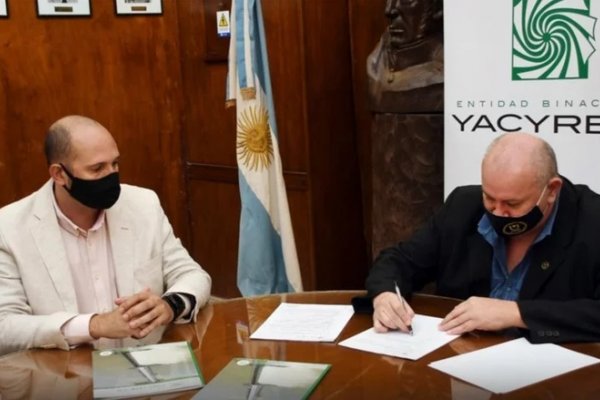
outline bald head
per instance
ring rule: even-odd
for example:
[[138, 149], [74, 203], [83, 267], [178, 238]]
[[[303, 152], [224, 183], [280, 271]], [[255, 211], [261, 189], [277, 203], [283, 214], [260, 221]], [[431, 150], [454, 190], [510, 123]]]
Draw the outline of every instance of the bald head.
[[87, 135], [95, 131], [103, 131], [110, 136], [110, 133], [100, 124], [96, 121], [87, 117], [75, 115], [69, 115], [58, 120], [50, 126], [45, 139], [44, 148], [46, 158], [48, 165], [64, 162], [74, 156], [74, 142], [85, 140]]
[[531, 179], [533, 183], [543, 187], [551, 178], [558, 176], [558, 171], [555, 153], [549, 144], [539, 137], [525, 133], [508, 133], [500, 136], [492, 141], [487, 150], [482, 163], [482, 174], [491, 173], [500, 173], [505, 176], [514, 177], [519, 177], [523, 179]]

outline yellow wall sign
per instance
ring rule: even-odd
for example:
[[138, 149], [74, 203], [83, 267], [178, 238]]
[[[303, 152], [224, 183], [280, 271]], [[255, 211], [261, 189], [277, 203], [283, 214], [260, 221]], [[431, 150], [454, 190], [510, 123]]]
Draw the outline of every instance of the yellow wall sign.
[[230, 37], [230, 22], [229, 11], [217, 11], [216, 15], [217, 19], [217, 32], [218, 36], [223, 37]]

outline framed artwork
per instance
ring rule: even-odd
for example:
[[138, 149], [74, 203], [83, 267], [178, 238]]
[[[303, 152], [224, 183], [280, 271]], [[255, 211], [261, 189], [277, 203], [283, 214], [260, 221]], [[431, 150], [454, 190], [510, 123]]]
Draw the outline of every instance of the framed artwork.
[[8, 9], [7, 0], [0, 0], [0, 18], [4, 18], [8, 17]]
[[117, 15], [136, 15], [140, 14], [153, 15], [162, 15], [162, 0], [115, 0], [115, 10]]
[[37, 4], [37, 12], [39, 17], [54, 17], [71, 16], [75, 17], [86, 16], [91, 16], [91, 9], [90, 0], [36, 0]]

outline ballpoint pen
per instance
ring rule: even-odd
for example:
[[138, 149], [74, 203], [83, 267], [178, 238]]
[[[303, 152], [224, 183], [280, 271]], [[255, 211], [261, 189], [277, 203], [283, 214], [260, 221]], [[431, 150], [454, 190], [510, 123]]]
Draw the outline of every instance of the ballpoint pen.
[[[404, 300], [401, 294], [400, 289], [396, 281], [394, 281], [395, 286], [395, 290], [398, 297], [401, 303], [403, 309], [406, 313], [406, 309]], [[414, 332], [411, 324], [408, 324], [407, 327], [410, 335], [413, 335]]]

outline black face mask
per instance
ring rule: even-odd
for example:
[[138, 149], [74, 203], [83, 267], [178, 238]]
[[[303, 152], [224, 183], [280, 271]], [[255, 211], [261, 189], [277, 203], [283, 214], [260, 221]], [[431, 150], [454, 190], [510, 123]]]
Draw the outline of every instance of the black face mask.
[[96, 180], [86, 180], [78, 178], [73, 175], [61, 164], [62, 168], [71, 180], [71, 188], [64, 186], [68, 193], [76, 200], [88, 207], [95, 209], [107, 209], [113, 206], [118, 199], [120, 194], [119, 172], [115, 172]]
[[492, 226], [499, 235], [503, 237], [511, 237], [519, 235], [529, 231], [535, 227], [543, 218], [543, 214], [539, 206], [539, 202], [545, 193], [546, 187], [545, 187], [536, 204], [529, 212], [522, 216], [518, 217], [509, 217], [497, 216], [486, 210], [486, 213]]

